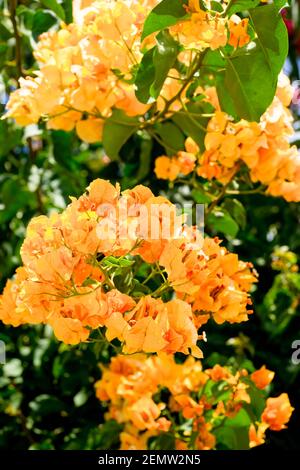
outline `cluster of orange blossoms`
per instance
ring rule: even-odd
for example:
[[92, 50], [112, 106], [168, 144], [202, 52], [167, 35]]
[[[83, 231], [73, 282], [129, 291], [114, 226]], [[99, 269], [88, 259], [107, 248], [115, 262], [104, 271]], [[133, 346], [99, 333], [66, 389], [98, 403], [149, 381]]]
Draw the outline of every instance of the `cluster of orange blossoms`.
[[[233, 323], [247, 320], [250, 288], [256, 277], [249, 264], [238, 260], [237, 255], [229, 253], [220, 243], [218, 239], [203, 238], [197, 230], [187, 227], [183, 222], [183, 217], [176, 215], [176, 207], [163, 197], [155, 197], [149, 188], [141, 186], [122, 192], [107, 181], [98, 179], [91, 183], [87, 192], [77, 199], [73, 198], [71, 203], [62, 213], [36, 217], [30, 222], [21, 251], [24, 266], [18, 268], [14, 280], [9, 280], [0, 299], [0, 318], [4, 323], [16, 326], [26, 323], [43, 323], [51, 325], [57, 338], [65, 343], [74, 344], [87, 340], [92, 329], [106, 326], [106, 337], [110, 341], [117, 337], [123, 344], [123, 352], [130, 353], [141, 351], [174, 353], [179, 351], [201, 357], [201, 350], [197, 347], [198, 329], [212, 316], [217, 323], [229, 322]], [[115, 262], [119, 271], [125, 265], [133, 280], [135, 269], [142, 260], [159, 276], [160, 284], [153, 289], [148, 288], [149, 295], [134, 294], [134, 282], [120, 290], [114, 285]], [[162, 292], [170, 292], [169, 301], [163, 302]], [[127, 208], [126, 215], [122, 214], [125, 203]], [[164, 224], [170, 225], [166, 234]], [[127, 225], [128, 231], [121, 233]]]
[[[36, 124], [41, 117], [48, 117], [47, 127], [51, 129], [61, 129], [69, 131], [75, 127], [78, 135], [83, 141], [92, 142], [101, 140], [104, 118], [110, 116], [112, 107], [125, 110], [128, 115], [144, 114], [147, 107], [138, 102], [135, 96], [133, 86], [121, 81], [113, 71], [117, 69], [123, 74], [128, 74], [131, 66], [137, 63], [141, 58], [139, 39], [145, 18], [156, 2], [152, 0], [137, 2], [133, 0], [117, 1], [98, 0], [93, 1], [73, 1], [73, 10], [74, 22], [68, 25], [62, 24], [61, 29], [42, 34], [34, 54], [41, 68], [36, 73], [36, 77], [20, 78], [20, 88], [11, 94], [7, 115], [15, 118], [20, 125]], [[88, 118], [84, 119], [83, 113], [88, 113]]]
[[280, 74], [277, 92], [272, 104], [262, 116], [259, 123], [242, 120], [236, 123], [225, 113], [221, 111], [217, 103], [216, 96], [210, 89], [210, 99], [217, 108], [214, 116], [209, 121], [205, 138], [205, 150], [201, 155], [196, 144], [189, 137], [186, 142], [186, 149], [173, 157], [162, 156], [157, 158], [155, 171], [158, 178], [174, 181], [180, 174], [185, 176], [194, 171], [200, 176], [209, 180], [215, 179], [224, 184], [228, 183], [240, 169], [242, 164], [247, 165], [251, 180], [265, 185], [267, 193], [276, 196], [282, 196], [288, 201], [300, 202], [300, 155], [296, 147], [289, 144], [289, 139], [293, 132], [292, 122], [293, 118], [288, 108], [291, 100], [293, 91], [286, 76]]
[[[134, 86], [129, 80], [143, 56], [141, 49], [155, 44], [153, 34], [141, 44], [141, 35], [145, 19], [153, 7], [160, 3], [156, 0], [73, 0], [74, 22], [68, 25], [62, 24], [61, 29], [42, 34], [34, 54], [39, 64], [40, 70], [35, 73], [35, 77], [20, 78], [20, 88], [11, 94], [8, 104], [6, 117], [14, 117], [17, 123], [23, 126], [38, 122], [41, 117], [47, 119], [47, 128], [52, 129], [61, 129], [69, 131], [75, 128], [79, 138], [89, 143], [101, 141], [104, 120], [110, 116], [113, 108], [121, 109], [129, 116], [144, 115], [150, 106], [139, 103], [135, 95]], [[212, 15], [200, 9], [198, 0], [190, 0], [187, 9], [188, 16], [171, 29], [171, 33], [186, 46], [187, 50], [181, 54], [182, 58], [191, 58], [190, 49], [218, 48], [228, 43], [237, 48], [250, 40], [247, 31], [247, 20], [241, 20], [235, 15], [231, 19], [221, 18], [219, 14]], [[158, 101], [158, 109], [164, 105], [164, 99], [169, 99], [176, 94], [181, 85], [179, 77], [167, 79]]]
[[[249, 43], [250, 39], [248, 32], [248, 19], [242, 19], [235, 14], [229, 19], [216, 12], [213, 16], [207, 11], [201, 9], [199, 0], [188, 0], [187, 12], [191, 15], [187, 20], [180, 21], [174, 26], [170, 28], [171, 32], [175, 35], [179, 42], [187, 49], [196, 49], [201, 50], [208, 48], [215, 50], [228, 44], [236, 48], [244, 46]], [[209, 0], [202, 2], [210, 9], [214, 8]], [[221, 1], [219, 7], [227, 8], [226, 2]]]
[[[109, 367], [103, 367], [102, 379], [96, 383], [96, 395], [101, 401], [108, 402], [108, 411], [105, 418], [115, 420], [124, 426], [120, 436], [120, 449], [125, 450], [147, 450], [148, 440], [164, 432], [173, 432], [176, 449], [185, 450], [190, 448], [200, 450], [213, 449], [219, 444], [213, 430], [221, 424], [230, 423], [230, 419], [235, 417], [245, 405], [249, 406], [251, 399], [249, 393], [250, 388], [262, 390], [268, 386], [275, 375], [264, 366], [250, 375], [245, 369], [234, 373], [230, 368], [216, 365], [211, 369], [202, 370], [201, 362], [191, 357], [181, 364], [175, 362], [174, 357], [163, 354], [149, 357], [140, 354], [129, 357], [119, 355], [113, 358]], [[283, 429], [289, 420], [293, 410], [286, 394], [282, 394], [278, 397], [267, 399], [260, 421], [249, 424], [249, 448], [264, 443], [265, 432], [268, 428], [275, 431]], [[213, 384], [222, 384], [219, 393]], [[222, 394], [219, 399], [218, 393]]]

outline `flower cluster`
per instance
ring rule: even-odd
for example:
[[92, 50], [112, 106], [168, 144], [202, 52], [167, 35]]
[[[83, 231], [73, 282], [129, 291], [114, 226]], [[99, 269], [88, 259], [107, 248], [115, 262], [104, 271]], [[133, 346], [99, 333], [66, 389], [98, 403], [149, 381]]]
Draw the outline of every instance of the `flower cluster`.
[[[89, 143], [101, 141], [104, 120], [110, 116], [113, 108], [121, 109], [129, 116], [144, 115], [150, 106], [141, 103], [137, 100], [132, 79], [143, 56], [142, 51], [153, 45], [155, 39], [152, 35], [141, 43], [141, 35], [145, 19], [152, 8], [158, 4], [158, 0], [94, 0], [73, 2], [73, 12], [74, 22], [68, 25], [62, 24], [58, 31], [51, 31], [41, 35], [34, 54], [40, 68], [33, 77], [20, 78], [20, 88], [12, 93], [8, 104], [6, 117], [12, 117], [22, 126], [38, 122], [41, 117], [47, 119], [47, 128], [52, 129], [61, 129], [69, 131], [75, 128], [79, 138]], [[186, 17], [169, 30], [187, 49], [181, 53], [183, 59], [191, 58], [190, 49], [217, 48], [226, 45], [227, 41], [235, 47], [242, 46], [250, 39], [247, 33], [247, 21], [234, 16], [230, 20], [222, 17], [217, 13], [211, 14], [200, 9], [198, 0], [190, 0]], [[158, 110], [164, 104], [164, 100], [170, 99], [177, 93], [181, 77], [167, 79], [158, 101]]]
[[[108, 367], [103, 367], [101, 380], [95, 384], [97, 397], [103, 402], [107, 402], [108, 408], [105, 418], [115, 420], [124, 426], [120, 436], [120, 448], [124, 450], [145, 450], [149, 445], [149, 441], [163, 433], [169, 433], [174, 438], [174, 445], [178, 450], [194, 449], [201, 450], [218, 448], [222, 441], [222, 436], [216, 432], [221, 423], [223, 427], [230, 426], [232, 419], [243, 414], [248, 433], [248, 448], [264, 443], [266, 429], [278, 431], [284, 428], [289, 420], [293, 410], [286, 394], [282, 394], [278, 397], [266, 399], [265, 389], [273, 379], [274, 373], [264, 366], [250, 375], [246, 369], [236, 370], [230, 367], [223, 367], [217, 364], [211, 369], [202, 370], [201, 362], [190, 357], [183, 363], [176, 363], [174, 357], [163, 354], [150, 357], [141, 354], [130, 356], [115, 356]], [[251, 410], [253, 397], [255, 393], [266, 402], [265, 407], [256, 422], [245, 410]]]
[[165, 179], [171, 181], [175, 181], [179, 175], [187, 176], [195, 170], [197, 163], [197, 156], [199, 153], [199, 146], [195, 143], [191, 137], [188, 137], [185, 142], [185, 151], [179, 151], [176, 155], [171, 157], [165, 156], [160, 156], [156, 158], [155, 165], [155, 170], [156, 176], [160, 179]]
[[[217, 106], [215, 114], [209, 121], [205, 138], [205, 151], [199, 155], [199, 149], [192, 143], [190, 137], [186, 142], [186, 152], [180, 152], [174, 157], [161, 156], [157, 158], [155, 171], [158, 178], [175, 181], [179, 174], [186, 175], [194, 171], [200, 176], [209, 180], [215, 179], [224, 184], [228, 183], [240, 169], [242, 164], [248, 166], [250, 178], [254, 183], [258, 182], [267, 187], [267, 193], [276, 196], [282, 196], [288, 201], [300, 201], [300, 156], [296, 146], [289, 145], [289, 138], [293, 133], [292, 116], [288, 108], [292, 95], [292, 89], [286, 76], [280, 74], [277, 93], [271, 105], [262, 116], [259, 123], [242, 120], [236, 123]], [[216, 96], [212, 92], [210, 100], [216, 104]]]
[[[227, 44], [235, 48], [245, 46], [250, 41], [250, 37], [248, 33], [248, 19], [241, 19], [235, 14], [229, 19], [217, 12], [212, 13], [212, 6], [210, 1], [205, 1], [202, 3], [208, 7], [207, 11], [201, 9], [199, 0], [189, 0], [186, 10], [190, 14], [187, 19], [178, 22], [175, 26], [171, 27], [171, 32], [176, 35], [179, 41], [185, 48], [202, 50], [208, 48], [214, 50], [223, 47]], [[219, 7], [225, 9], [227, 3], [220, 1]]]
[[[168, 353], [180, 352], [201, 357], [201, 352], [197, 345], [199, 327], [208, 321], [211, 314], [217, 323], [243, 321], [247, 319], [250, 287], [256, 279], [250, 265], [242, 261], [222, 247], [218, 239], [202, 238], [196, 229], [185, 226], [182, 215], [176, 215], [175, 206], [163, 197], [155, 197], [148, 187], [139, 186], [121, 193], [119, 188], [104, 180], [95, 180], [79, 199], [72, 198], [72, 202], [62, 213], [36, 217], [30, 222], [21, 251], [24, 266], [18, 269], [13, 280], [8, 281], [0, 301], [0, 319], [5, 323], [17, 326], [24, 323], [45, 323], [51, 325], [57, 338], [65, 343], [72, 344], [87, 340], [92, 330], [106, 326], [106, 337], [110, 341], [117, 337], [123, 344], [123, 352], [132, 353], [140, 351], [151, 352], [164, 351]], [[138, 274], [141, 262], [146, 270], [146, 274]]]
[[[20, 125], [35, 123], [44, 115], [49, 119], [47, 125], [51, 129], [62, 129], [69, 131], [75, 127], [79, 137], [88, 142], [101, 141], [104, 118], [110, 115], [112, 106], [125, 110], [128, 115], [144, 114], [147, 107], [138, 102], [135, 96], [133, 86], [121, 81], [113, 71], [118, 70], [120, 74], [128, 74], [131, 67], [141, 59], [139, 38], [145, 17], [155, 2], [148, 0], [137, 2], [133, 0], [119, 1], [108, 1], [98, 0], [93, 2], [74, 2], [74, 22], [68, 25], [62, 24], [61, 29], [42, 34], [35, 52], [35, 56], [40, 66], [40, 70], [36, 72], [36, 77], [20, 78], [20, 88], [13, 93], [8, 104], [8, 116], [13, 116]], [[88, 118], [84, 119], [84, 113], [88, 113]]]

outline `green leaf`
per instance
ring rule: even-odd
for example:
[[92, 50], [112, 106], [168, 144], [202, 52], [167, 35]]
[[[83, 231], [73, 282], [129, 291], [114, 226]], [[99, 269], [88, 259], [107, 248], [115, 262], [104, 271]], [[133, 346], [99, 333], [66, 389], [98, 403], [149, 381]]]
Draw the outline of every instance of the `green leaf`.
[[173, 39], [168, 30], [164, 30], [159, 33], [156, 38], [158, 44], [154, 51], [153, 56], [153, 63], [155, 71], [155, 77], [153, 82], [150, 88], [150, 95], [156, 99], [159, 95], [162, 87], [164, 83], [169, 71], [173, 66], [176, 60], [177, 56], [179, 52], [179, 43]]
[[184, 7], [189, 2], [182, 0], [163, 0], [152, 10], [148, 16], [145, 21], [143, 30], [141, 38], [143, 40], [149, 35], [155, 32], [160, 31], [173, 25], [175, 25], [178, 21], [186, 16], [186, 11]]
[[167, 30], [165, 30], [160, 32], [156, 38], [157, 45], [145, 53], [138, 69], [135, 82], [136, 92], [137, 98], [143, 103], [151, 103], [159, 96], [161, 89], [167, 77], [169, 71], [175, 63], [179, 50], [179, 46], [178, 42], [174, 40]]
[[120, 267], [118, 266], [124, 267], [128, 267], [133, 265], [134, 263], [134, 261], [126, 258], [117, 258], [113, 256], [108, 256], [110, 257], [105, 258], [102, 260], [102, 264], [108, 265], [111, 266]]
[[259, 305], [258, 312], [265, 330], [269, 333], [272, 338], [282, 335], [297, 314], [298, 310], [298, 306], [295, 302], [295, 298], [299, 297], [300, 291], [300, 284], [299, 286], [300, 276], [298, 273], [287, 272], [285, 273], [281, 273], [276, 276], [271, 287], [266, 294], [261, 305]]
[[163, 432], [159, 434], [159, 436], [154, 438], [150, 440], [149, 447], [150, 450], [174, 450], [175, 446], [175, 438], [173, 433], [169, 432]]
[[50, 395], [43, 394], [38, 396], [33, 400], [29, 403], [29, 407], [32, 411], [33, 416], [37, 419], [41, 419], [45, 416], [54, 414], [59, 413], [64, 410], [65, 407], [63, 402], [59, 399], [54, 396]]
[[208, 121], [208, 117], [203, 117], [203, 114], [211, 113], [213, 111], [213, 107], [208, 103], [201, 101], [196, 102], [191, 102], [186, 105], [185, 109], [182, 109], [178, 112], [173, 115], [172, 119], [183, 132], [187, 136], [191, 136], [199, 146], [202, 151], [204, 150], [204, 138], [206, 133], [206, 129]]
[[228, 384], [226, 381], [219, 381], [213, 385], [211, 390], [214, 398], [213, 403], [217, 403], [221, 401], [225, 401], [229, 399], [230, 399], [231, 394], [231, 390], [229, 389]]
[[174, 123], [169, 121], [163, 123], [156, 126], [155, 131], [160, 137], [165, 146], [166, 153], [171, 156], [175, 154], [179, 151], [184, 149], [185, 137], [180, 128]]
[[44, 11], [40, 9], [38, 10], [37, 10], [33, 17], [32, 24], [32, 33], [35, 40], [37, 40], [40, 35], [44, 32], [48, 31], [57, 21], [56, 17], [50, 12]]
[[258, 48], [264, 56], [269, 68], [270, 73], [273, 77], [275, 83], [277, 84], [277, 77], [283, 67], [288, 51], [288, 38], [287, 29], [277, 7], [273, 4], [269, 4], [255, 9], [249, 10], [249, 17], [253, 27], [257, 36], [256, 43]]
[[221, 13], [223, 13], [224, 10], [222, 4], [215, 0], [213, 0], [210, 2], [211, 8], [210, 6], [211, 10]]
[[75, 171], [77, 168], [77, 163], [73, 156], [73, 147], [74, 135], [72, 132], [68, 132], [61, 130], [52, 130], [51, 134], [53, 145], [53, 154], [56, 161], [65, 168]]
[[132, 135], [136, 132], [139, 127], [139, 121], [137, 117], [131, 117], [126, 115], [122, 110], [114, 109], [110, 118], [106, 120], [104, 125], [102, 142], [105, 150], [108, 156], [112, 159], [118, 159], [120, 151], [122, 147], [130, 137]]
[[148, 103], [150, 101], [150, 87], [154, 80], [155, 76], [155, 70], [153, 60], [154, 52], [157, 47], [153, 47], [145, 53], [142, 59], [137, 72], [135, 83], [135, 88], [136, 88], [135, 92], [136, 96], [140, 102], [144, 103]]
[[274, 4], [255, 8], [249, 11], [252, 26], [257, 36], [246, 48], [239, 51], [230, 56], [222, 57], [220, 51], [209, 52], [204, 59], [203, 63], [207, 66], [208, 70], [219, 72], [217, 76], [217, 90], [221, 108], [236, 119], [244, 118], [250, 121], [258, 121], [272, 101], [276, 91], [278, 75], [284, 63], [288, 50], [288, 40], [286, 27]]
[[249, 448], [249, 426], [241, 427], [233, 427], [224, 425], [215, 431], [214, 435], [215, 434], [217, 439], [217, 443], [222, 444], [222, 448], [233, 450], [245, 450]]
[[56, 1], [58, 0], [41, 0], [41, 3], [47, 8], [55, 13], [60, 19], [64, 21], [65, 19], [65, 13], [63, 7]]
[[147, 138], [144, 138], [141, 143], [140, 158], [139, 168], [136, 175], [136, 181], [139, 182], [143, 180], [148, 174], [150, 170], [151, 162], [151, 154], [153, 146], [153, 141], [147, 135]]
[[13, 35], [12, 31], [11, 31], [2, 23], [0, 23], [0, 37], [2, 41], [6, 41], [12, 37]]
[[151, 293], [151, 289], [145, 285], [141, 283], [136, 279], [133, 279], [132, 284], [132, 290], [130, 294], [132, 297], [136, 297], [145, 296], [145, 294], [149, 294]]
[[278, 11], [280, 11], [284, 8], [290, 8], [291, 6], [291, 0], [274, 0], [274, 4]]
[[19, 16], [19, 21], [21, 20], [26, 29], [31, 30], [32, 30], [33, 19], [36, 11], [29, 8], [24, 5], [18, 5], [16, 11], [18, 18]]
[[63, 9], [64, 7], [65, 16], [65, 20], [67, 24], [71, 23], [73, 20], [72, 2], [72, 0], [63, 0], [62, 3]]
[[247, 217], [246, 216], [246, 210], [245, 208], [239, 200], [235, 199], [231, 199], [227, 198], [224, 202], [221, 207], [225, 209], [234, 219], [239, 225], [243, 230], [244, 228], [245, 230]]
[[210, 203], [212, 199], [211, 198], [205, 191], [203, 188], [197, 187], [197, 189], [193, 189], [191, 194], [194, 200], [197, 204], [206, 204]]
[[226, 68], [223, 80], [217, 82], [217, 90], [221, 106], [221, 108], [236, 119], [246, 119], [250, 121], [259, 121], [261, 116], [272, 101], [276, 90], [276, 83], [270, 73], [270, 69], [261, 51], [253, 49], [249, 54], [226, 59]]
[[256, 7], [260, 2], [260, 0], [231, 0], [228, 5], [226, 9], [226, 16], [230, 17], [232, 15], [238, 12], [242, 12]]
[[218, 72], [223, 70], [226, 64], [225, 61], [219, 51], [220, 50], [207, 50], [207, 51], [203, 57], [202, 62], [202, 70], [210, 74]]
[[101, 450], [114, 449], [118, 443], [119, 439], [119, 435], [122, 430], [122, 425], [118, 423], [114, 420], [109, 420], [111, 421], [107, 421], [98, 428], [97, 445], [97, 449]]
[[250, 426], [251, 422], [250, 416], [249, 415], [245, 409], [241, 408], [237, 414], [233, 417], [231, 418], [227, 418], [226, 423], [228, 425], [232, 427], [241, 427]]
[[38, 443], [31, 444], [29, 448], [27, 449], [32, 450], [55, 450], [55, 448], [53, 444], [50, 439], [47, 439], [43, 441]]
[[237, 223], [225, 209], [217, 207], [213, 212], [208, 215], [207, 220], [207, 224], [213, 231], [222, 233], [229, 236], [234, 237], [236, 236], [239, 230], [239, 227]]
[[[248, 380], [249, 384], [247, 391], [250, 397], [250, 404], [248, 405], [255, 418], [255, 420], [260, 422], [261, 420], [261, 416], [266, 405], [266, 400], [263, 391], [256, 388], [251, 380]], [[245, 406], [247, 408], [246, 403]]]

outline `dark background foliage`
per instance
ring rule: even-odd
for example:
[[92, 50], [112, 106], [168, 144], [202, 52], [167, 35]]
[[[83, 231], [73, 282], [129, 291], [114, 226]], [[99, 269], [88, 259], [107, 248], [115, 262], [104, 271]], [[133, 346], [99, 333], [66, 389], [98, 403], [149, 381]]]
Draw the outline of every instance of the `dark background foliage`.
[[[300, 365], [293, 365], [291, 361], [293, 340], [300, 339], [299, 305], [300, 301], [300, 275], [291, 268], [297, 262], [292, 253], [300, 255], [299, 205], [260, 195], [239, 197], [245, 209], [237, 216], [240, 228], [235, 238], [216, 232], [208, 224], [207, 231], [209, 235], [219, 234], [226, 245], [244, 259], [252, 262], [259, 273], [259, 283], [253, 293], [254, 313], [246, 324], [219, 326], [212, 323], [207, 326], [208, 343], [204, 347], [206, 365], [229, 362], [233, 358], [238, 362], [252, 361], [257, 368], [264, 364], [276, 372], [272, 395], [287, 391], [295, 410], [289, 428], [281, 433], [272, 433], [267, 440], [267, 447], [285, 449], [298, 449], [300, 442], [299, 420], [300, 416]], [[7, 364], [0, 366], [0, 449], [104, 449], [117, 447], [119, 427], [115, 422], [109, 422], [99, 428], [105, 411], [95, 397], [93, 385], [100, 376], [99, 363], [107, 363], [113, 351], [107, 345], [100, 343], [69, 347], [55, 340], [50, 329], [42, 326], [13, 328], [0, 325], [0, 339], [6, 343]], [[112, 162], [107, 158], [101, 145], [88, 145], [80, 142], [74, 134], [61, 131], [47, 131], [43, 124], [22, 129], [9, 122], [1, 120], [0, 125], [0, 282], [1, 289], [20, 262], [19, 252], [29, 220], [36, 215], [62, 209], [68, 202], [69, 195], [79, 196], [89, 182], [98, 177], [120, 182], [123, 189], [141, 183], [151, 187], [154, 192], [163, 191], [173, 200], [179, 194], [153, 177], [153, 158], [163, 152], [158, 143], [146, 145], [136, 136], [131, 138], [122, 150], [120, 160]], [[54, 0], [37, 1], [27, 0], [7, 2], [0, 0], [1, 11], [0, 32], [0, 80], [1, 114], [4, 110], [9, 93], [17, 87], [17, 78], [32, 71], [34, 64], [32, 49], [39, 34], [58, 24], [60, 20], [71, 21], [71, 0], [64, 0], [60, 5]], [[286, 68], [293, 81], [299, 79], [300, 29], [298, 2], [294, 1], [291, 9], [284, 13], [290, 36], [290, 50]], [[298, 108], [294, 106], [296, 135], [295, 142], [299, 140]]]

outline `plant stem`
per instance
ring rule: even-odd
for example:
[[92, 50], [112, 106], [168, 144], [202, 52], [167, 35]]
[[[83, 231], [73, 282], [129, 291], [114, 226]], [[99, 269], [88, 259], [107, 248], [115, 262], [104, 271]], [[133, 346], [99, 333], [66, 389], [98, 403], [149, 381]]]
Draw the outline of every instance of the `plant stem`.
[[9, 0], [9, 5], [10, 17], [12, 24], [14, 33], [15, 43], [15, 47], [16, 65], [19, 77], [23, 77], [22, 60], [21, 39], [19, 34], [17, 22], [16, 17], [16, 11], [18, 4], [18, 0]]
[[224, 197], [227, 193], [228, 194], [227, 190], [236, 174], [239, 169], [239, 165], [237, 165], [236, 170], [228, 182], [224, 185], [219, 194], [216, 198], [208, 207], [205, 213], [205, 215], [206, 215], [210, 214], [213, 210], [219, 203]]
[[206, 51], [199, 56], [196, 56], [196, 57], [193, 64], [192, 63], [191, 69], [179, 90], [178, 91], [171, 99], [167, 101], [164, 108], [155, 118], [152, 124], [164, 118], [169, 110], [171, 106], [181, 95], [185, 90], [198, 70], [200, 66]]

